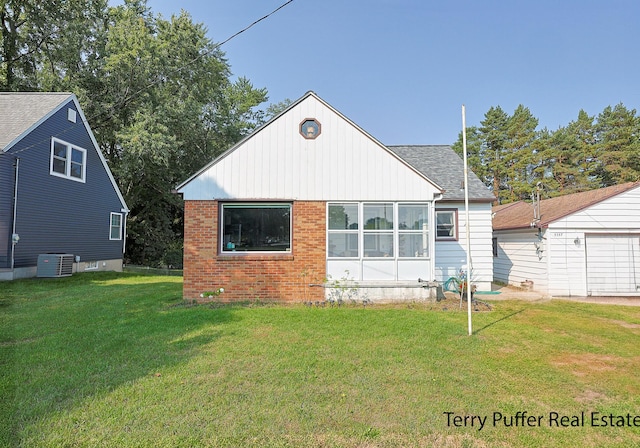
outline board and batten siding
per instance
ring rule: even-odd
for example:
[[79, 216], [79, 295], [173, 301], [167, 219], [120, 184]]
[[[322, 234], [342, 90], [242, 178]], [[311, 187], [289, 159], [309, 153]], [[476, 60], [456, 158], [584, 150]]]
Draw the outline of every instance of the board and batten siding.
[[[387, 149], [344, 117], [314, 97], [309, 96], [284, 114], [237, 145], [180, 188], [185, 200], [240, 199], [279, 199], [335, 201], [431, 201], [440, 190]], [[299, 132], [300, 123], [309, 118], [317, 120], [321, 126], [321, 133], [315, 140], [304, 139]]]
[[[478, 285], [478, 291], [490, 291], [493, 277], [492, 237], [491, 203], [469, 203], [471, 257], [472, 265], [472, 282]], [[444, 202], [436, 202], [436, 210], [457, 208], [458, 212], [458, 241], [435, 241], [435, 267], [436, 281], [443, 282], [449, 278], [457, 275], [461, 268], [466, 267], [466, 216], [463, 204]]]
[[[16, 227], [20, 240], [15, 249], [15, 267], [36, 266], [39, 253], [70, 253], [81, 257], [81, 261], [93, 261], [122, 259], [123, 241], [109, 240], [110, 222], [110, 212], [121, 213], [122, 205], [94, 145], [88, 130], [78, 114], [77, 123], [67, 120], [68, 108], [76, 109], [74, 101], [70, 101], [8, 150], [20, 157]], [[86, 150], [86, 179], [84, 183], [50, 175], [50, 157], [52, 136], [82, 148]]]

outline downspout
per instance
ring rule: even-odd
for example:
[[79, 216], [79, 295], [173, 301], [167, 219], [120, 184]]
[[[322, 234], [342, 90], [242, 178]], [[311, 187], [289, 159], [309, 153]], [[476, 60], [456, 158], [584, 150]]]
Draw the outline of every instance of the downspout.
[[15, 263], [15, 246], [18, 242], [19, 238], [16, 232], [16, 227], [18, 196], [19, 163], [20, 158], [16, 157], [15, 160], [14, 192], [13, 205], [12, 235], [11, 239], [12, 243], [11, 248], [11, 270], [13, 271]]

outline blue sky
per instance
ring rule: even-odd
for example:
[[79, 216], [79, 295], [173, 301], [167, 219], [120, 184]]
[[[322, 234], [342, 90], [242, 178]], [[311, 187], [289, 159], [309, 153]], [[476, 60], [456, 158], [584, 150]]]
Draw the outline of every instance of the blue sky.
[[[255, 87], [267, 87], [270, 101], [295, 100], [310, 89], [384, 144], [450, 144], [455, 142], [461, 129], [461, 105], [466, 105], [467, 126], [478, 125], [490, 107], [499, 105], [509, 114], [521, 103], [540, 121], [539, 128], [557, 129], [576, 119], [580, 108], [592, 116], [621, 102], [629, 109], [640, 109], [640, 2], [636, 0], [522, 0], [448, 1], [410, 0], [295, 0], [278, 12], [222, 46], [234, 75], [247, 77]], [[209, 39], [219, 43], [281, 5], [286, 0], [147, 0], [151, 10], [167, 18], [183, 9], [191, 14], [193, 21], [206, 25]]]

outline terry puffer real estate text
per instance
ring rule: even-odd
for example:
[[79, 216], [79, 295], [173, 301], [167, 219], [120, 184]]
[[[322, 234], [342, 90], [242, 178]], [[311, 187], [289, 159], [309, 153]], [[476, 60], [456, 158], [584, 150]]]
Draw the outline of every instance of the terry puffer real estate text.
[[545, 426], [563, 428], [591, 426], [589, 427], [640, 427], [640, 415], [604, 413], [594, 411], [589, 412], [582, 411], [575, 414], [564, 414], [552, 411], [547, 414], [538, 415], [530, 414], [526, 411], [519, 411], [514, 414], [507, 414], [497, 411], [487, 415], [460, 414], [450, 411], [442, 412], [446, 417], [446, 423], [448, 427], [467, 427], [476, 429], [480, 431], [489, 426], [509, 428], [516, 427], [540, 427]]

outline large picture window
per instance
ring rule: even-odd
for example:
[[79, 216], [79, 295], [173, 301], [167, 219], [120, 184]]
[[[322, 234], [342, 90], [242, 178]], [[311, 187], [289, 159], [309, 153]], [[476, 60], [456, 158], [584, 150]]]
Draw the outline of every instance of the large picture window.
[[85, 182], [86, 168], [86, 150], [75, 146], [71, 144], [52, 137], [51, 147], [50, 170], [50, 174], [55, 176], [62, 177], [81, 182]]
[[232, 204], [222, 204], [220, 221], [222, 224], [221, 253], [250, 252], [291, 252], [291, 204], [285, 203], [234, 203]]

